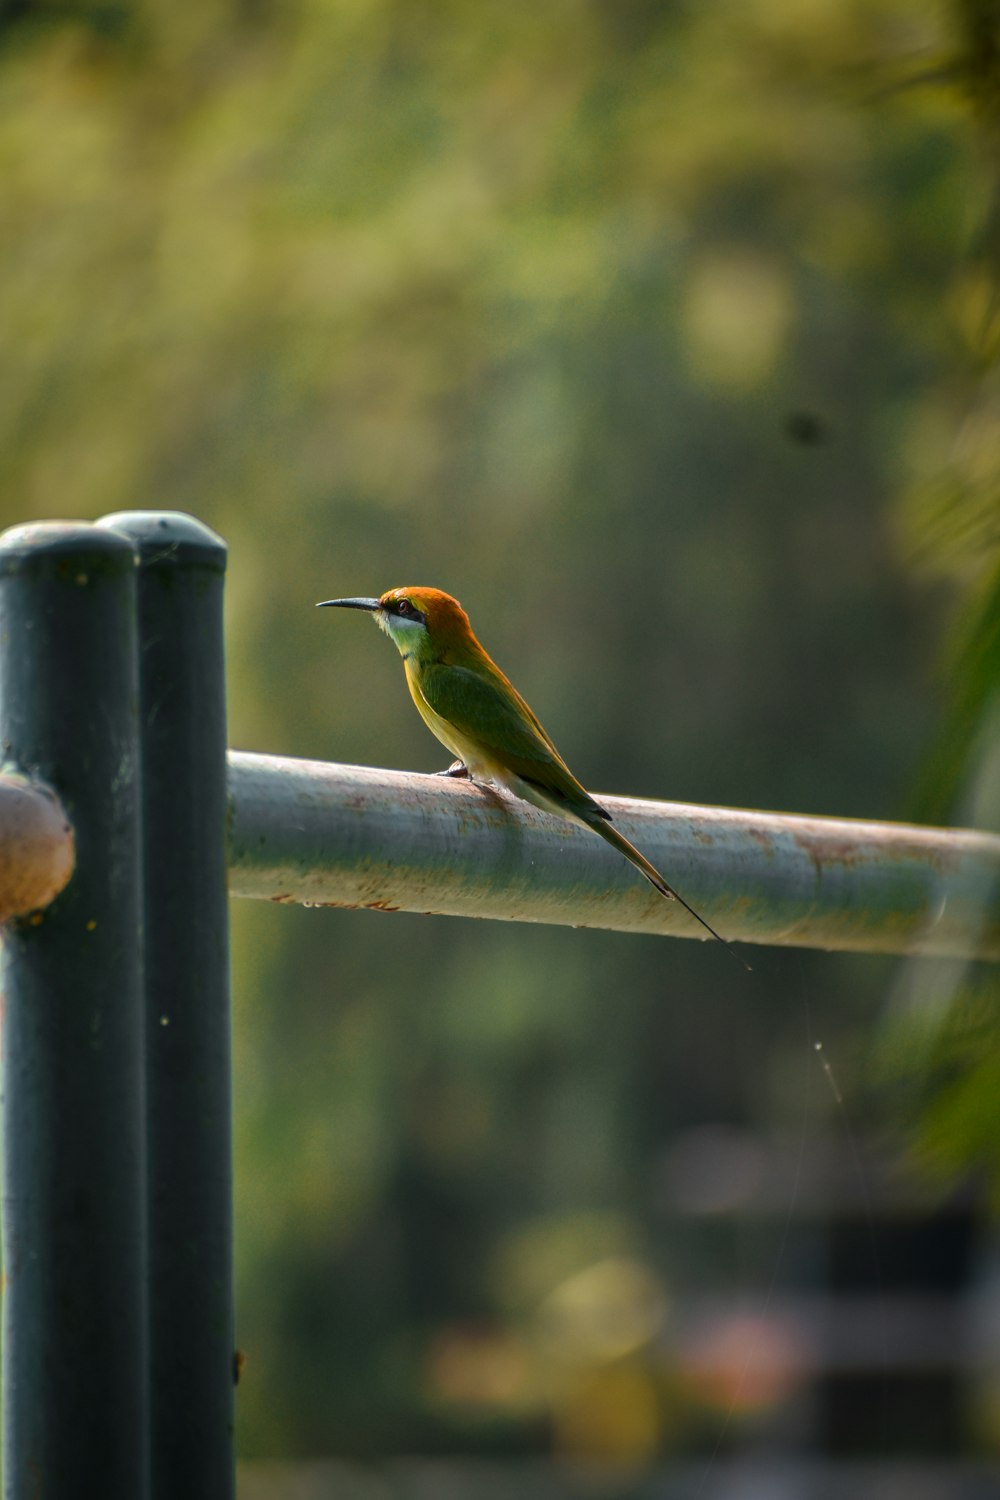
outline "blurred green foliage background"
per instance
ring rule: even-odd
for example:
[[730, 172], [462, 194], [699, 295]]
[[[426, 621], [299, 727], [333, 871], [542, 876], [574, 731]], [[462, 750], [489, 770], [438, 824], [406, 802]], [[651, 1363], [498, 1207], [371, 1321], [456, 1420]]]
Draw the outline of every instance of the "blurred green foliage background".
[[[4, 523], [147, 507], [191, 510], [231, 544], [228, 627], [231, 743], [247, 749], [436, 770], [443, 757], [413, 715], [393, 652], [355, 619], [316, 615], [315, 600], [419, 582], [455, 592], [585, 782], [596, 790], [828, 814], [996, 822], [998, 618], [997, 20], [987, 0], [550, 0], [546, 5], [448, 0], [9, 1], [0, 7], [0, 426]], [[810, 1047], [821, 1036], [858, 1133], [888, 1128], [903, 1153], [925, 1128], [911, 1088], [869, 1064], [894, 977], [884, 961], [761, 952], [750, 984], [722, 954], [699, 945], [412, 917], [242, 905], [233, 911], [239, 1340], [249, 1359], [239, 1398], [243, 1454], [556, 1453], [635, 1460], [740, 1439], [786, 1403], [796, 1378], [758, 1392], [704, 1376], [659, 1334], [665, 1309], [711, 1273], [721, 1289], [786, 1281], [780, 1214], [735, 1225], [722, 1251], [690, 1232], [662, 1182], [685, 1131], [820, 1136], [835, 1104]], [[969, 1163], [961, 1130], [948, 1128], [952, 1181]], [[1000, 1444], [992, 1417], [977, 1440]]]

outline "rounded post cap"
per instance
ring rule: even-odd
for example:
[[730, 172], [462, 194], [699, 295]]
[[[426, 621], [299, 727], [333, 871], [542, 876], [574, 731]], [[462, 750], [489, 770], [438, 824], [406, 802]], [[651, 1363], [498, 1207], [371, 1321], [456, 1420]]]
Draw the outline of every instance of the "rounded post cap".
[[60, 521], [24, 523], [8, 529], [0, 535], [0, 576], [10, 576], [26, 570], [50, 569], [80, 584], [88, 582], [95, 571], [119, 573], [134, 566], [135, 548], [130, 539], [121, 533], [99, 528], [91, 523]]
[[111, 529], [127, 537], [138, 552], [141, 566], [145, 568], [164, 566], [203, 566], [219, 572], [226, 570], [227, 546], [224, 540], [209, 527], [188, 513], [177, 511], [136, 510], [116, 512], [103, 517], [96, 523], [98, 528]]

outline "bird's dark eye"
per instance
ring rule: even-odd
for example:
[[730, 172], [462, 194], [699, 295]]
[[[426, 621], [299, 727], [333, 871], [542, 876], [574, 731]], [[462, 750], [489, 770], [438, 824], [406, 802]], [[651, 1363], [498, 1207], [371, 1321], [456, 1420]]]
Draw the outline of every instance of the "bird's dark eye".
[[406, 616], [411, 614], [412, 608], [408, 600], [402, 599], [397, 602], [396, 608], [399, 615]]

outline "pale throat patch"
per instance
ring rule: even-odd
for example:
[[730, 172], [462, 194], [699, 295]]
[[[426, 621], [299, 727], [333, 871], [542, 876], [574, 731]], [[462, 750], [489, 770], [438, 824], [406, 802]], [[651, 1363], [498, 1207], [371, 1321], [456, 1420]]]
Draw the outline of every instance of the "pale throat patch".
[[413, 648], [426, 633], [426, 626], [422, 622], [415, 620], [408, 620], [395, 616], [391, 616], [380, 610], [375, 612], [375, 620], [380, 629], [390, 637], [401, 653], [405, 654]]

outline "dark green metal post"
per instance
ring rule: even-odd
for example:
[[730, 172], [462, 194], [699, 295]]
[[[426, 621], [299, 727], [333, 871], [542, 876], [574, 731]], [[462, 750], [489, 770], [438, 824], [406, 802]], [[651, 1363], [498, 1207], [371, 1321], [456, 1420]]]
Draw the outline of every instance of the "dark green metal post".
[[226, 856], [226, 725], [222, 610], [226, 546], [219, 537], [191, 517], [177, 513], [129, 512], [106, 517], [100, 524], [128, 534], [139, 555], [139, 659], [143, 792], [149, 1185], [152, 1494], [155, 1500], [224, 1500], [233, 1493], [233, 1432], [232, 1194]]
[[0, 537], [0, 735], [4, 760], [45, 779], [60, 798], [74, 826], [78, 866], [68, 886], [44, 912], [9, 923], [3, 940], [4, 1038], [4, 1495], [9, 1499], [76, 1500], [87, 1493], [113, 1500], [140, 1500], [148, 1494], [147, 1390], [140, 898], [134, 552], [126, 537], [87, 526], [54, 523], [17, 527]]

